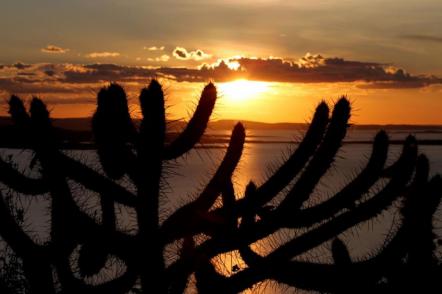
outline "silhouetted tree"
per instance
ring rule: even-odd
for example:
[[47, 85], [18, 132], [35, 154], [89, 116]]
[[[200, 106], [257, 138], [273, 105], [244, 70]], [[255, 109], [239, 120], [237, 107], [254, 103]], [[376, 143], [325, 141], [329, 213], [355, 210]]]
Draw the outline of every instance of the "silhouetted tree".
[[[210, 83], [204, 89], [194, 114], [183, 131], [170, 143], [165, 143], [166, 121], [163, 89], [155, 79], [140, 93], [140, 104], [143, 117], [139, 127], [135, 126], [130, 116], [125, 91], [117, 84], [112, 84], [98, 92], [97, 109], [91, 121], [103, 173], [90, 168], [60, 151], [46, 106], [39, 98], [33, 98], [28, 112], [19, 98], [13, 95], [9, 102], [11, 115], [24, 144], [34, 152], [34, 161], [39, 163], [41, 178], [30, 178], [18, 171], [11, 163], [0, 159], [0, 180], [11, 189], [31, 197], [46, 193], [50, 195], [51, 239], [43, 244], [37, 243], [22, 229], [5, 198], [0, 196], [0, 235], [22, 261], [24, 273], [31, 293], [126, 293], [135, 288], [144, 293], [183, 293], [192, 278], [199, 293], [238, 293], [268, 279], [303, 289], [329, 293], [385, 293], [408, 292], [412, 289], [442, 289], [438, 281], [441, 271], [440, 263], [435, 254], [435, 237], [433, 233], [433, 217], [442, 195], [442, 180], [438, 175], [428, 180], [429, 166], [426, 157], [418, 154], [416, 139], [411, 136], [406, 139], [401, 155], [393, 165], [385, 167], [389, 144], [388, 135], [381, 130], [374, 139], [372, 153], [365, 168], [341, 190], [327, 200], [312, 206], [306, 205], [319, 181], [331, 166], [346, 134], [350, 112], [350, 102], [344, 97], [335, 104], [331, 117], [326, 103], [320, 103], [301, 143], [282, 165], [261, 185], [249, 182], [243, 197], [236, 199], [232, 181], [232, 175], [241, 156], [245, 140], [245, 128], [239, 123], [234, 127], [224, 158], [208, 183], [196, 198], [175, 211], [164, 221], [160, 220], [161, 185], [165, 162], [175, 160], [188, 152], [198, 143], [206, 128], [217, 98], [216, 87]], [[339, 235], [365, 221], [371, 220], [397, 202], [401, 202], [400, 219], [382, 247], [365, 259], [355, 261]], [[101, 217], [98, 222], [76, 204], [68, 179], [100, 195]], [[266, 256], [258, 254], [251, 245], [282, 229], [289, 229], [298, 233], [286, 240]], [[115, 203], [133, 208], [136, 214], [137, 234], [128, 234], [117, 229]], [[213, 263], [214, 257], [237, 250], [246, 266], [235, 265], [230, 276], [219, 272]], [[333, 264], [296, 258], [319, 246], [328, 246], [330, 239]], [[92, 282], [88, 279], [106, 267], [107, 261], [116, 259], [121, 261], [122, 273], [110, 279]], [[170, 244], [179, 244], [180, 248], [171, 264], [165, 263], [165, 248]], [[134, 192], [118, 183], [126, 175], [136, 188]], [[381, 181], [386, 182], [373, 194], [369, 192]]]

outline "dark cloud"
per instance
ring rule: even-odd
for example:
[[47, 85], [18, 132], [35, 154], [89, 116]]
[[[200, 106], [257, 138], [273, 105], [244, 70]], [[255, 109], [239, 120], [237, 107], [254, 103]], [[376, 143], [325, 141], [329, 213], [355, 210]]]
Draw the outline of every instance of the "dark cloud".
[[131, 81], [155, 77], [157, 70], [140, 67], [121, 66], [114, 64], [92, 64], [69, 70], [63, 72], [64, 76], [60, 81], [70, 83], [91, 83], [115, 81]]
[[17, 75], [20, 76], [34, 76], [37, 74], [30, 72], [18, 72]]
[[16, 77], [14, 78], [0, 78], [0, 90], [5, 91], [10, 94], [30, 94], [34, 95], [58, 93], [68, 94], [75, 93], [76, 89], [65, 85], [56, 84], [48, 82], [43, 82], [36, 80], [26, 78]]
[[20, 62], [18, 62], [14, 64], [11, 66], [17, 69], [22, 70], [23, 70], [28, 68], [32, 66], [31, 65], [22, 63]]
[[173, 54], [176, 58], [181, 59], [186, 59], [188, 58], [188, 54], [187, 51], [183, 50], [180, 48], [176, 48], [173, 52]]
[[420, 88], [435, 84], [442, 84], [442, 79], [434, 76], [412, 75], [403, 70], [387, 64], [346, 60], [341, 58], [326, 58], [320, 55], [313, 55], [309, 54], [296, 61], [289, 61], [279, 58], [234, 58], [221, 61], [213, 65], [204, 65], [198, 68], [161, 67], [157, 68], [129, 66], [125, 66], [114, 64], [92, 64], [86, 65], [64, 64], [41, 64], [27, 65], [20, 63], [3, 67], [0, 72], [0, 88], [2, 92], [19, 94], [68, 93], [74, 95], [82, 94], [97, 88], [108, 82], [119, 82], [124, 84], [141, 85], [147, 84], [148, 80], [154, 77], [158, 77], [183, 82], [206, 82], [210, 80], [217, 82], [224, 82], [239, 79], [246, 79], [260, 81], [296, 83], [322, 83], [355, 82], [358, 87], [368, 89], [383, 89]]
[[44, 73], [48, 76], [52, 77], [53, 76], [56, 74], [55, 70], [50, 70], [49, 68], [48, 70], [44, 70]]
[[[428, 86], [436, 83], [428, 83], [424, 81], [412, 81], [402, 82], [394, 81], [390, 81], [388, 82], [376, 82], [364, 84], [357, 85], [358, 88], [365, 89], [405, 89], [420, 88]], [[441, 83], [441, 81], [438, 82]]]
[[[211, 79], [220, 82], [229, 81], [242, 78], [247, 79], [274, 82], [310, 83], [361, 82], [372, 83], [366, 87], [395, 88], [416, 88], [441, 83], [442, 79], [432, 76], [415, 76], [404, 71], [385, 64], [370, 62], [348, 61], [341, 58], [325, 58], [319, 55], [308, 55], [297, 62], [290, 62], [279, 58], [263, 59], [241, 58], [227, 60], [212, 66], [206, 65], [198, 69], [169, 67], [151, 68], [124, 66], [112, 64], [95, 64], [82, 66], [83, 70], [68, 70], [63, 73], [64, 77], [60, 81], [71, 83], [90, 83], [114, 81], [142, 81], [156, 76], [167, 77], [178, 81], [199, 82], [206, 82]], [[228, 63], [237, 62], [240, 67], [236, 70], [229, 68]]]
[[401, 38], [413, 40], [431, 42], [442, 43], [442, 37], [438, 36], [425, 35], [413, 34], [411, 35], [404, 35], [400, 36]]
[[193, 51], [189, 51], [186, 49], [182, 47], [176, 47], [173, 51], [173, 53], [172, 53], [174, 57], [180, 60], [195, 60], [197, 61], [206, 59], [211, 57], [211, 55], [204, 52], [200, 49], [197, 49]]
[[423, 87], [430, 84], [437, 84], [442, 83], [442, 79], [432, 76], [417, 76], [409, 74], [402, 69], [398, 69], [386, 64], [370, 62], [350, 61], [340, 58], [325, 58], [320, 55], [310, 55], [308, 54], [297, 62], [289, 62], [279, 58], [263, 59], [255, 59], [247, 58], [231, 59], [230, 62], [236, 62], [240, 64], [240, 71], [226, 70], [225, 63], [207, 70], [214, 73], [221, 71], [225, 72], [225, 76], [231, 75], [235, 78], [238, 74], [246, 78], [253, 80], [280, 82], [305, 83], [316, 83], [355, 82], [364, 82], [373, 83], [372, 87], [376, 87], [376, 85], [382, 85], [383, 89], [388, 82], [390, 88], [400, 88]]

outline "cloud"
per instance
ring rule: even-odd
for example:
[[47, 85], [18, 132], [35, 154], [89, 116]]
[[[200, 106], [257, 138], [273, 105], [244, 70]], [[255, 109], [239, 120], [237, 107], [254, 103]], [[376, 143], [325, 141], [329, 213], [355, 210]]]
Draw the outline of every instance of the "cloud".
[[62, 54], [66, 53], [71, 49], [63, 48], [53, 45], [47, 45], [46, 47], [41, 49], [42, 52], [52, 54]]
[[185, 48], [181, 47], [176, 47], [173, 52], [173, 56], [178, 59], [181, 60], [193, 60], [198, 61], [206, 59], [211, 57], [211, 55], [204, 52], [200, 49], [199, 49], [192, 51], [187, 51]]
[[299, 67], [308, 68], [315, 68], [321, 66], [323, 66], [325, 63], [325, 58], [322, 56], [318, 54], [315, 55], [310, 53], [307, 53], [306, 55], [298, 60], [297, 63]]
[[[238, 62], [240, 65], [240, 75], [244, 78], [263, 81], [303, 83], [324, 83], [347, 82], [359, 82], [370, 83], [372, 88], [378, 87], [383, 88], [387, 87], [394, 88], [414, 88], [423, 87], [432, 84], [438, 84], [442, 83], [442, 79], [437, 77], [431, 76], [413, 75], [406, 72], [405, 70], [393, 67], [391, 65], [373, 62], [353, 61], [335, 57], [333, 58], [326, 58], [320, 55], [307, 54], [296, 62], [292, 62], [279, 58], [269, 58], [265, 59], [257, 58], [237, 58], [229, 60], [232, 62]], [[215, 74], [219, 71], [223, 71], [225, 77], [230, 75], [234, 76], [238, 76], [238, 71], [226, 71], [225, 64], [221, 66], [216, 66], [205, 70]]]
[[142, 48], [145, 50], [152, 51], [163, 51], [165, 48], [165, 46], [159, 46], [161, 47], [154, 46], [150, 46], [152, 47], [146, 47]]
[[170, 56], [166, 54], [164, 54], [159, 57], [153, 58], [147, 58], [148, 61], [163, 62], [167, 62], [170, 58]]
[[[217, 82], [223, 82], [244, 79], [260, 81], [294, 83], [323, 83], [354, 82], [357, 87], [367, 89], [396, 89], [421, 88], [433, 85], [442, 85], [442, 79], [438, 77], [425, 75], [415, 75], [408, 73], [403, 69], [386, 64], [371, 62], [347, 60], [335, 57], [331, 58], [316, 54], [309, 54], [295, 61], [290, 61], [279, 58], [252, 58], [240, 57], [228, 58], [211, 65], [204, 64], [198, 68], [172, 67], [154, 67], [126, 66], [115, 64], [50, 64], [46, 63], [36, 64], [29, 64], [17, 63], [0, 67], [0, 91], [3, 95], [14, 94], [42, 94], [51, 99], [59, 98], [88, 97], [105, 83], [113, 81], [121, 83], [129, 87], [140, 87], [146, 84], [150, 78], [156, 77], [174, 80], [180, 82], [206, 82], [210, 80]], [[159, 62], [171, 57], [166, 54], [155, 59]], [[69, 99], [64, 101], [55, 103], [69, 103]]]
[[422, 41], [440, 43], [442, 43], [442, 37], [440, 36], [422, 35], [416, 34], [413, 34], [409, 35], [405, 35], [399, 36], [402, 38], [411, 40]]
[[[411, 75], [404, 70], [389, 65], [371, 62], [350, 61], [340, 58], [326, 58], [320, 55], [314, 55], [309, 54], [294, 63], [280, 58], [246, 58], [242, 57], [223, 60], [213, 65], [204, 65], [197, 69], [191, 68], [166, 67], [152, 68], [129, 66], [124, 66], [112, 64], [100, 64], [84, 65], [81, 70], [67, 70], [62, 73], [66, 82], [83, 83], [105, 81], [138, 81], [155, 76], [164, 76], [178, 81], [195, 82], [204, 82], [211, 80], [222, 82], [240, 79], [274, 82], [303, 83], [320, 83], [357, 82], [367, 88], [416, 88], [423, 87], [433, 84], [442, 84], [442, 79], [434, 76]], [[240, 65], [232, 68], [230, 64]]]
[[93, 52], [86, 55], [87, 58], [111, 58], [120, 56], [120, 53], [116, 52]]
[[28, 68], [32, 66], [31, 65], [22, 63], [23, 62], [18, 62], [14, 64], [11, 66], [19, 70], [23, 70]]
[[76, 68], [67, 68], [62, 73], [63, 78], [59, 80], [63, 82], [75, 84], [92, 83], [100, 83], [112, 81], [121, 82], [129, 82], [145, 80], [155, 76], [158, 72], [154, 69], [131, 66], [125, 66], [113, 64], [91, 64], [74, 67]]

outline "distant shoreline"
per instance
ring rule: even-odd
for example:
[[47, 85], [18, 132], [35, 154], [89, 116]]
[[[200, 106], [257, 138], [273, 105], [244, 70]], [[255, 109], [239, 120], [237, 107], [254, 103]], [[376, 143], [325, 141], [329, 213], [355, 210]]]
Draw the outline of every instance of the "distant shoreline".
[[[281, 122], [271, 123], [243, 120], [232, 120], [217, 120], [209, 122], [209, 130], [231, 130], [236, 123], [240, 122], [245, 125], [246, 129], [255, 130], [304, 130], [308, 125], [308, 123], [299, 123]], [[442, 125], [436, 125], [426, 124], [422, 125], [398, 124], [353, 124], [350, 128], [355, 130], [366, 129], [403, 130], [412, 130], [430, 132], [442, 132]], [[90, 131], [90, 117], [85, 117], [83, 118], [55, 118], [52, 120], [55, 127], [72, 131]], [[182, 120], [176, 121], [169, 121], [168, 124], [172, 129], [181, 130], [186, 124], [186, 122]], [[10, 117], [0, 117], [0, 130], [4, 127], [10, 126], [13, 124]], [[135, 123], [139, 123], [139, 119], [134, 119]]]
[[[93, 134], [90, 127], [90, 118], [68, 118], [64, 119], [53, 119], [53, 124], [55, 128], [55, 133], [62, 149], [92, 150], [96, 149], [94, 142]], [[433, 145], [438, 146], [442, 145], [442, 125], [352, 125], [349, 132], [366, 131], [377, 131], [382, 129], [391, 134], [406, 133], [411, 133], [418, 134], [422, 133], [431, 134], [441, 134], [437, 138], [419, 139], [419, 145]], [[220, 120], [210, 122], [205, 135], [201, 139], [196, 148], [214, 149], [227, 147], [230, 137], [230, 132], [237, 122], [234, 120]], [[0, 117], [0, 148], [17, 149], [26, 149], [23, 139], [15, 129], [12, 120], [8, 117]], [[308, 123], [268, 123], [249, 121], [241, 121], [245, 126], [246, 130], [263, 131], [291, 131], [295, 135], [306, 130]], [[300, 143], [298, 137], [292, 140], [279, 136], [278, 133], [272, 134], [266, 133], [263, 135], [253, 133], [246, 136], [246, 144], [296, 144]], [[170, 121], [168, 125], [167, 141], [172, 141], [187, 124], [183, 121]], [[372, 144], [372, 140], [356, 138], [348, 138], [343, 141], [344, 145], [352, 144], [357, 145]], [[390, 145], [399, 145], [403, 144], [404, 140], [395, 138], [390, 140]], [[135, 124], [139, 124], [140, 120], [135, 120]]]
[[[62, 150], [96, 150], [96, 144], [87, 142], [89, 143], [63, 143], [58, 147]], [[225, 149], [229, 141], [227, 140], [218, 140], [215, 144], [209, 141], [205, 143], [196, 145], [194, 149]], [[246, 147], [248, 143], [249, 144], [272, 144], [276, 145], [283, 144], [293, 144], [295, 145], [300, 143], [300, 141], [286, 141], [284, 140], [278, 141], [250, 140], [245, 141]], [[22, 144], [9, 143], [0, 143], [0, 149], [31, 149], [30, 147]], [[418, 144], [421, 146], [442, 146], [442, 140], [418, 140]], [[363, 140], [347, 141], [343, 140], [343, 145], [371, 145], [374, 141]], [[391, 145], [403, 145], [406, 140], [390, 140], [389, 143]]]

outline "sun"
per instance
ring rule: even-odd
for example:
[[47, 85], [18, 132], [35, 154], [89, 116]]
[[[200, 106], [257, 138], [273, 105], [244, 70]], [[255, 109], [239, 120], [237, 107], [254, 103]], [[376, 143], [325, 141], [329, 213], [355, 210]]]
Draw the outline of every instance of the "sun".
[[269, 87], [269, 83], [265, 82], [244, 80], [236, 80], [231, 82], [221, 83], [218, 86], [219, 91], [220, 95], [224, 101], [235, 102], [233, 103], [242, 102], [257, 98], [261, 95], [268, 91]]

